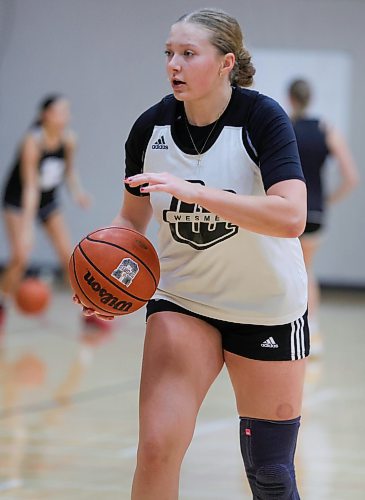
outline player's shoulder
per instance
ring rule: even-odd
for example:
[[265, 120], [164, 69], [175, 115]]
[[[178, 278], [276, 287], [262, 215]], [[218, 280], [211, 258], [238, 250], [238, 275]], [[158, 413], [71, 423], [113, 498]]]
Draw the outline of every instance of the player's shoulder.
[[63, 137], [64, 145], [69, 149], [75, 149], [77, 144], [77, 135], [74, 130], [70, 129], [67, 129], [64, 134], [64, 139]]
[[133, 126], [134, 131], [143, 133], [145, 131], [157, 125], [164, 125], [170, 123], [173, 118], [174, 112], [176, 105], [176, 100], [172, 94], [169, 94], [156, 103], [146, 110], [138, 117]]
[[250, 122], [258, 120], [262, 120], [266, 121], [272, 117], [285, 113], [279, 104], [272, 98], [255, 90], [239, 87], [234, 87], [233, 92], [233, 96], [231, 108], [228, 119], [230, 125], [243, 126], [249, 126]]
[[25, 133], [20, 143], [20, 146], [21, 150], [28, 149], [41, 150], [42, 144], [42, 132], [41, 127], [37, 126], [31, 126]]
[[24, 136], [25, 141], [26, 140], [31, 140], [35, 142], [40, 144], [42, 139], [43, 133], [42, 127], [38, 125], [32, 125], [26, 132]]
[[276, 100], [269, 96], [261, 93], [257, 92], [252, 108], [251, 107], [250, 117], [254, 117], [259, 119], [263, 118], [266, 121], [272, 117], [275, 117], [279, 115], [286, 116], [286, 113], [282, 107]]

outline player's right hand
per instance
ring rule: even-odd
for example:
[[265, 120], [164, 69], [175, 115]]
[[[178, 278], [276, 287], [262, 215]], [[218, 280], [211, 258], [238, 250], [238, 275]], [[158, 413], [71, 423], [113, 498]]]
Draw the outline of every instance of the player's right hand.
[[108, 315], [103, 315], [95, 311], [94, 309], [85, 307], [80, 300], [76, 294], [74, 295], [73, 296], [73, 301], [74, 303], [82, 306], [83, 310], [83, 314], [86, 316], [90, 316], [94, 315], [101, 319], [105, 321], [110, 321], [116, 318], [114, 317], [116, 316]]

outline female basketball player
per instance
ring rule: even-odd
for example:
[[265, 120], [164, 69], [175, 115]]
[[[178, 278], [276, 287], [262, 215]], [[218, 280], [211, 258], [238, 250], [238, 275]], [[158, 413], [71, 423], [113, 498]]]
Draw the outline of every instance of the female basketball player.
[[[308, 277], [308, 315], [311, 333], [312, 354], [320, 352], [322, 343], [318, 323], [319, 289], [313, 270], [313, 260], [320, 244], [325, 215], [326, 205], [335, 203], [347, 196], [358, 183], [358, 173], [349, 149], [342, 135], [336, 130], [317, 119], [308, 116], [308, 109], [311, 99], [311, 89], [309, 83], [304, 80], [295, 80], [289, 85], [288, 96], [292, 111], [291, 116], [298, 145], [299, 153], [307, 187], [307, 223], [303, 234], [300, 238]], [[329, 154], [337, 160], [341, 177], [338, 187], [325, 198], [322, 182], [323, 167]]]
[[72, 249], [70, 239], [59, 204], [57, 193], [59, 186], [66, 180], [68, 187], [75, 202], [84, 208], [88, 206], [90, 201], [89, 197], [82, 189], [74, 168], [75, 135], [68, 128], [70, 117], [70, 105], [66, 98], [61, 95], [47, 96], [41, 104], [37, 120], [23, 139], [3, 192], [2, 204], [5, 227], [7, 231], [11, 255], [10, 260], [2, 275], [0, 295], [0, 323], [4, 324], [4, 299], [14, 293], [23, 275], [32, 245], [34, 219], [38, 217], [55, 248], [63, 268], [67, 269], [69, 259]]
[[298, 237], [304, 230], [306, 214], [306, 190], [293, 130], [289, 119], [276, 102], [256, 92], [244, 89], [251, 85], [255, 71], [243, 43], [241, 30], [236, 20], [225, 13], [214, 9], [203, 9], [181, 17], [172, 27], [166, 45], [166, 66], [173, 93], [146, 111], [134, 124], [126, 144], [126, 191], [123, 206], [114, 223], [144, 232], [153, 213], [159, 224], [159, 252], [162, 273], [158, 291], [147, 307], [147, 328], [143, 360], [140, 399], [140, 431], [137, 464], [132, 491], [133, 500], [177, 500], [181, 463], [192, 438], [198, 411], [211, 385], [225, 363], [235, 392], [240, 420], [241, 451], [254, 499], [298, 499], [293, 460], [300, 419], [305, 360], [309, 350], [307, 319], [306, 273]]

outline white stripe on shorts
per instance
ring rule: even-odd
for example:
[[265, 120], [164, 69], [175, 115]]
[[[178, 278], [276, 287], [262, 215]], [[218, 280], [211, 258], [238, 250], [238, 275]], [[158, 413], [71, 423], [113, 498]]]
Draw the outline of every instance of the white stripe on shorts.
[[300, 318], [291, 323], [291, 359], [293, 360], [300, 359], [304, 358], [305, 354], [304, 337], [304, 322], [303, 318]]
[[306, 357], [305, 356], [305, 352], [304, 335], [304, 320], [302, 316], [299, 321], [300, 321], [301, 325], [300, 331], [301, 333], [301, 342], [302, 354], [302, 358]]

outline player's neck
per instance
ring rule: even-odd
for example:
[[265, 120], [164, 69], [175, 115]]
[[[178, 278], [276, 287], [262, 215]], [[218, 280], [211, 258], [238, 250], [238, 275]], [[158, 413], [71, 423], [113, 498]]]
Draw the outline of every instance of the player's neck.
[[208, 125], [216, 121], [223, 113], [227, 107], [230, 101], [232, 93], [232, 86], [225, 86], [219, 91], [198, 100], [190, 101], [184, 103], [185, 111], [188, 121], [191, 125], [202, 126]]
[[64, 133], [64, 132], [63, 128], [58, 127], [54, 127], [47, 125], [48, 126], [43, 125], [43, 130], [44, 136], [47, 142], [51, 144], [58, 143], [61, 139]]

